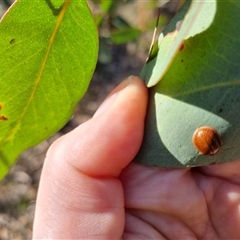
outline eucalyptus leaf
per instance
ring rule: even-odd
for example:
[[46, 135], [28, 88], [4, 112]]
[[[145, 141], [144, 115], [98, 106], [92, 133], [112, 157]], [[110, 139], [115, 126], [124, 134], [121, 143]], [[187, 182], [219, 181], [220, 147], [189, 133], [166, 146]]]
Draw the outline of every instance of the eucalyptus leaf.
[[[157, 57], [145, 65], [141, 73], [141, 76], [149, 88], [157, 84], [164, 75], [170, 66], [175, 56], [180, 48], [184, 40], [201, 32], [207, 29], [212, 23], [216, 10], [216, 1], [197, 1], [193, 0], [189, 8], [190, 1], [187, 1], [186, 3], [179, 12], [160, 35], [158, 41], [158, 52]], [[149, 59], [152, 59], [151, 55]]]
[[1, 21], [0, 26], [0, 120], [0, 179], [6, 174], [20, 153], [26, 149], [35, 145], [47, 138], [60, 129], [70, 118], [77, 103], [86, 91], [93, 73], [97, 59], [98, 45], [97, 29], [86, 1], [72, 0], [36, 0], [32, 3], [26, 0], [17, 0]]
[[[213, 22], [206, 30], [194, 36], [190, 37], [183, 42], [184, 48], [178, 51], [171, 66], [158, 84], [150, 89], [150, 99], [148, 112], [146, 122], [145, 134], [142, 146], [135, 160], [140, 163], [152, 166], [175, 167], [179, 167], [200, 166], [236, 160], [240, 158], [240, 150], [239, 146], [240, 138], [240, 70], [239, 66], [240, 58], [240, 33], [236, 30], [240, 21], [240, 2], [236, 0], [231, 2], [221, 1], [217, 1], [216, 12]], [[195, 130], [203, 126], [209, 126], [217, 130], [221, 136], [222, 141], [222, 145], [218, 153], [212, 156], [208, 155], [203, 155], [192, 145], [192, 137]], [[159, 67], [156, 62], [155, 68]], [[215, 5], [214, 1], [209, 3]]]

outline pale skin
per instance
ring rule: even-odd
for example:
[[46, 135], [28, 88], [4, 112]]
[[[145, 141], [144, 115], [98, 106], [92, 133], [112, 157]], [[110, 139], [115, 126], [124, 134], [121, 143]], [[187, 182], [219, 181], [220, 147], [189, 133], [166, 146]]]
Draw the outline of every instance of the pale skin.
[[33, 234], [33, 239], [134, 239], [204, 239], [240, 239], [240, 161], [205, 167], [181, 169], [168, 169], [147, 167], [131, 162], [139, 149], [143, 138], [144, 121], [147, 105], [147, 89], [141, 80], [137, 77], [130, 77], [119, 85], [104, 102], [93, 118], [59, 139], [50, 147], [43, 168], [37, 200]]

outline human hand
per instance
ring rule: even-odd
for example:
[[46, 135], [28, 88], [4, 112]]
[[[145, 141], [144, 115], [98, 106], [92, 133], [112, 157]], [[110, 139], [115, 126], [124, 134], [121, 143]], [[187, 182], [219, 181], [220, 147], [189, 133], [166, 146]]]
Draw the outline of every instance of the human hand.
[[136, 77], [130, 77], [116, 88], [104, 102], [93, 118], [59, 139], [50, 147], [44, 165], [38, 195], [34, 225], [33, 239], [160, 239], [240, 239], [240, 161], [219, 165], [188, 169], [170, 169], [146, 167], [131, 162], [140, 147], [143, 135], [144, 121], [147, 103], [147, 90], [142, 81]]

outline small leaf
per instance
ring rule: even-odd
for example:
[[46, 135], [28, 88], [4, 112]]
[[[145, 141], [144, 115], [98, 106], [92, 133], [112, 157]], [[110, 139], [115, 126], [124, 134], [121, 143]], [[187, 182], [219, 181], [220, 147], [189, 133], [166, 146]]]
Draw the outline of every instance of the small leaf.
[[98, 3], [99, 6], [102, 11], [100, 14], [98, 14], [94, 15], [95, 21], [97, 25], [97, 26], [101, 25], [102, 22], [105, 16], [110, 12], [114, 5], [114, 1], [113, 0], [109, 0], [107, 1], [103, 0]]
[[141, 33], [141, 31], [137, 29], [130, 27], [126, 27], [128, 28], [123, 28], [115, 30], [111, 32], [111, 38], [113, 42], [114, 43], [118, 45], [119, 44], [123, 44], [130, 41], [136, 40], [137, 38]]
[[[240, 58], [240, 33], [237, 31], [240, 18], [239, 12], [240, 8], [240, 2], [236, 1], [226, 2], [218, 1], [216, 15], [213, 22], [209, 28], [203, 32], [191, 37], [184, 41], [184, 48], [178, 52], [170, 68], [158, 84], [150, 89], [150, 97], [149, 108], [147, 116], [144, 141], [135, 161], [148, 165], [153, 166], [176, 167], [199, 166], [236, 160], [240, 158], [240, 150], [239, 146], [240, 138], [240, 70], [239, 66]], [[212, 156], [204, 155], [200, 154], [196, 148], [192, 145], [192, 137], [195, 130], [203, 126], [210, 126], [216, 129], [220, 133], [222, 141], [222, 146], [217, 154]]]
[[86, 91], [96, 63], [98, 48], [98, 42], [97, 31], [91, 14], [85, 1], [73, 0], [44, 0], [35, 0], [33, 4], [29, 4], [29, 1], [23, 0], [18, 0], [10, 9], [1, 22], [0, 27], [0, 104], [1, 107], [0, 114], [8, 119], [0, 122], [0, 178], [2, 178], [13, 164], [20, 153], [26, 149], [37, 144], [47, 138], [61, 128], [68, 120], [71, 116], [74, 108], [77, 103]]

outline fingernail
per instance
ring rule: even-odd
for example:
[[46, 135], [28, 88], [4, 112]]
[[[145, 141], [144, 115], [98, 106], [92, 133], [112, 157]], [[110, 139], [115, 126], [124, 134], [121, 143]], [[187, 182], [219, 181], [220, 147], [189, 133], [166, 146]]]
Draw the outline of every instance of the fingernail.
[[107, 109], [114, 101], [120, 92], [124, 89], [129, 85], [131, 84], [132, 80], [132, 76], [129, 77], [117, 86], [103, 102], [100, 106], [95, 113], [93, 117], [95, 117], [99, 115]]
[[100, 106], [95, 113], [93, 117], [95, 117], [99, 115], [107, 109], [116, 98], [118, 94], [118, 93], [119, 92], [115, 93], [109, 97], [105, 100], [104, 101]]

